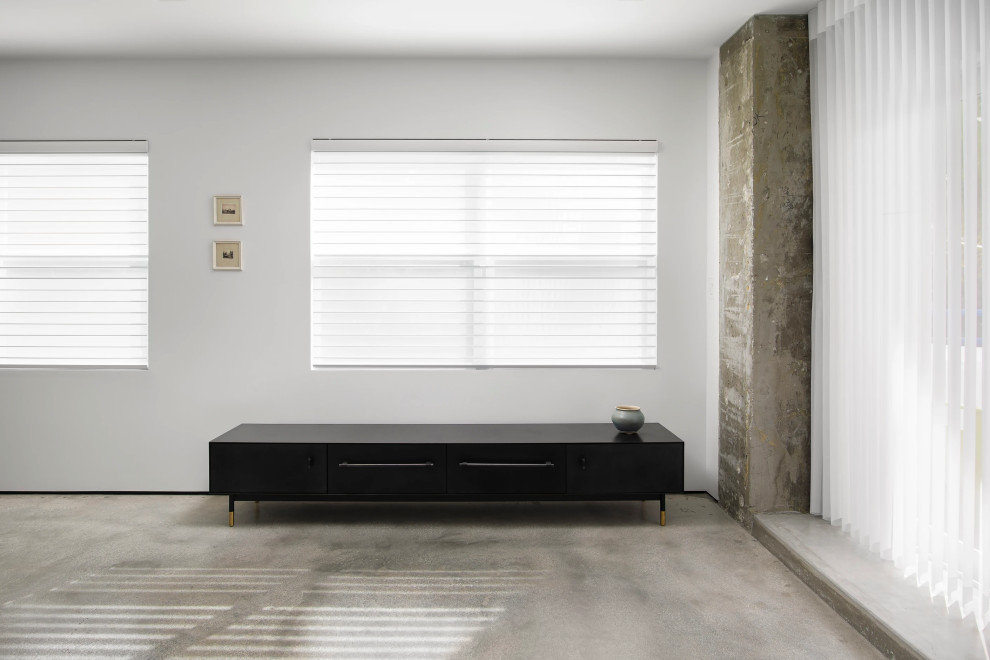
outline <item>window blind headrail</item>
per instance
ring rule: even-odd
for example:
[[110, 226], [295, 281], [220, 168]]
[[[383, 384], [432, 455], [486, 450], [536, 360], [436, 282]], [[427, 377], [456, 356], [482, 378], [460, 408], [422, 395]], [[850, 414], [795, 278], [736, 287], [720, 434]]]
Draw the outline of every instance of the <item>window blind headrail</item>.
[[656, 140], [529, 140], [507, 139], [431, 139], [427, 140], [407, 139], [349, 139], [326, 138], [313, 140], [311, 147], [313, 152], [454, 152], [499, 152], [526, 153], [582, 152], [658, 153], [660, 143]]
[[150, 144], [145, 140], [82, 140], [62, 141], [0, 140], [0, 154], [52, 154], [63, 155], [86, 154], [107, 154], [112, 156], [117, 154], [148, 153]]

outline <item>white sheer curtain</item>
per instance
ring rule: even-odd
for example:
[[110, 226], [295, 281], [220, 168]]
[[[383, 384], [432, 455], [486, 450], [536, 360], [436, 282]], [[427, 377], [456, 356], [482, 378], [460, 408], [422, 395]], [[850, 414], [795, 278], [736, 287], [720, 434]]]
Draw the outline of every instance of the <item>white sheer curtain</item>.
[[981, 418], [990, 389], [983, 387], [990, 361], [983, 362], [983, 301], [990, 282], [983, 260], [990, 172], [981, 162], [990, 152], [987, 132], [981, 130], [981, 95], [990, 81], [987, 60], [989, 0], [826, 0], [810, 14], [815, 165], [815, 281], [813, 378], [812, 509], [894, 562], [949, 607], [987, 627], [990, 569], [990, 452]]

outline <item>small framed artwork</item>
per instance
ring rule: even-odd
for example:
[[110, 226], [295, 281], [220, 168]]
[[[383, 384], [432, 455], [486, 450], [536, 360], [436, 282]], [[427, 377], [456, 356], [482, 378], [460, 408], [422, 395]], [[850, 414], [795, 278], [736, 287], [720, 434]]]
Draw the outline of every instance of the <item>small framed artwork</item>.
[[213, 270], [242, 270], [242, 260], [241, 241], [213, 241]]
[[214, 225], [242, 225], [243, 221], [241, 196], [214, 196]]

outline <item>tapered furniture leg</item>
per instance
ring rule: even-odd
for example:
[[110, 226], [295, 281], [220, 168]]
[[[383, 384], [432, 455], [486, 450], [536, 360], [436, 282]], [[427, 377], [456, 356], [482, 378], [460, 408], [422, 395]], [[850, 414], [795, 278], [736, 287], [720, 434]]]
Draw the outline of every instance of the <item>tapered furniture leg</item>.
[[665, 527], [666, 521], [665, 497], [662, 493], [660, 496], [660, 525]]
[[232, 527], [234, 526], [234, 506], [235, 500], [233, 495], [229, 495], [229, 526]]

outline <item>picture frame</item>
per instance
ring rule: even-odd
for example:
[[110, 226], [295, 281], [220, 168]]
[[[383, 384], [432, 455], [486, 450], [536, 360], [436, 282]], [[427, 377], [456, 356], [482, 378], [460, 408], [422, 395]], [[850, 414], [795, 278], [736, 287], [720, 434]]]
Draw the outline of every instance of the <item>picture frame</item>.
[[239, 271], [243, 269], [241, 241], [213, 241], [213, 270], [232, 270]]
[[214, 212], [214, 225], [228, 225], [239, 226], [243, 225], [242, 199], [240, 195], [213, 196]]

